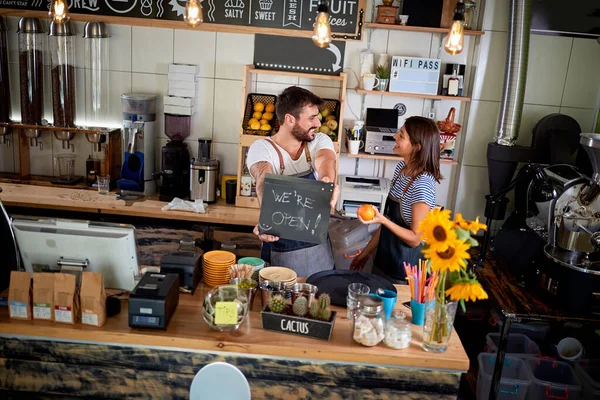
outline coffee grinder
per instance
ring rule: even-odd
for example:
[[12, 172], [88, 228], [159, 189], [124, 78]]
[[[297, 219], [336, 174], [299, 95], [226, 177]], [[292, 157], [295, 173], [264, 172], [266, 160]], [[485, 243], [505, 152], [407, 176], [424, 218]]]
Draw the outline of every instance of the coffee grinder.
[[198, 139], [198, 159], [192, 158], [190, 166], [190, 200], [201, 200], [207, 203], [215, 203], [217, 198], [216, 191], [219, 174], [219, 161], [210, 155], [211, 149], [211, 140], [205, 139]]
[[161, 182], [159, 190], [159, 197], [160, 201], [172, 201], [174, 197], [183, 198], [188, 197], [190, 191], [189, 180], [190, 168], [189, 170], [190, 159], [190, 155], [187, 144], [183, 141], [190, 135], [190, 130], [191, 116], [169, 114], [165, 114], [165, 134], [170, 140], [166, 145], [161, 148], [161, 171], [154, 176], [158, 179], [161, 178]]
[[145, 94], [122, 94], [123, 126], [122, 137], [124, 150], [120, 178], [116, 183], [121, 192], [119, 198], [137, 198], [154, 194], [156, 185], [153, 175], [154, 169], [156, 110], [156, 96]]

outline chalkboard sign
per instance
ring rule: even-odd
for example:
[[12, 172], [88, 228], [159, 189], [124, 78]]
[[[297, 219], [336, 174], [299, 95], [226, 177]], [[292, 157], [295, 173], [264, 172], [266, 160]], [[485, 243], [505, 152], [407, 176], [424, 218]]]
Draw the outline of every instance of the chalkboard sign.
[[[204, 23], [255, 28], [291, 30], [312, 31], [319, 0], [201, 0], [204, 17]], [[70, 13], [180, 21], [183, 22], [186, 0], [68, 0]], [[333, 33], [353, 35], [359, 32], [359, 20], [362, 21], [366, 0], [330, 0], [330, 21]], [[0, 0], [0, 8], [48, 12], [50, 0]]]
[[258, 227], [260, 233], [270, 234], [286, 239], [297, 240], [313, 243], [327, 244], [327, 239], [330, 211], [330, 201], [333, 191], [334, 185], [330, 183], [288, 176], [269, 174], [265, 178], [264, 192], [261, 207]]
[[532, 16], [531, 29], [533, 33], [580, 37], [585, 38], [600, 38], [600, 4], [598, 0], [581, 0], [570, 2], [567, 4], [562, 0], [534, 0], [531, 5], [531, 12]]
[[309, 73], [328, 75], [338, 75], [342, 72], [342, 68], [344, 63], [345, 47], [345, 41], [334, 41], [326, 48], [320, 48], [314, 45], [312, 39], [295, 37], [278, 36], [255, 34], [254, 59], [254, 64], [256, 68]]

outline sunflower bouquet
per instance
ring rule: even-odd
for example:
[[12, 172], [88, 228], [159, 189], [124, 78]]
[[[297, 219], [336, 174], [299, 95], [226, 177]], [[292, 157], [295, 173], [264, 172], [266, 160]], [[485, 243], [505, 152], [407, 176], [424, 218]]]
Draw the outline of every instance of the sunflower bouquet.
[[[468, 267], [467, 261], [470, 257], [468, 250], [472, 247], [477, 246], [478, 242], [470, 235], [487, 229], [486, 225], [479, 222], [479, 217], [474, 221], [466, 221], [459, 212], [455, 214], [455, 219], [451, 220], [451, 210], [433, 209], [420, 224], [421, 239], [425, 241], [422, 252], [427, 261], [429, 272], [439, 274], [439, 281], [434, 289], [435, 293], [434, 300], [426, 313], [425, 336], [424, 344], [427, 350], [445, 351], [444, 344], [449, 338], [456, 309], [457, 301], [465, 312], [465, 301], [475, 301], [489, 298], [475, 275]], [[433, 344], [442, 345], [437, 347]]]

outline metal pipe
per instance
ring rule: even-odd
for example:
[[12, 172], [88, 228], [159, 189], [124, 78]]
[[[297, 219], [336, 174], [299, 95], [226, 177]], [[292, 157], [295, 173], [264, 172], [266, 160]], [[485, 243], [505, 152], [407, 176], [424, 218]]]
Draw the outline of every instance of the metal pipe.
[[511, 0], [510, 7], [509, 34], [505, 78], [501, 106], [496, 135], [494, 140], [497, 144], [505, 146], [515, 146], [521, 121], [527, 76], [531, 19], [531, 0]]

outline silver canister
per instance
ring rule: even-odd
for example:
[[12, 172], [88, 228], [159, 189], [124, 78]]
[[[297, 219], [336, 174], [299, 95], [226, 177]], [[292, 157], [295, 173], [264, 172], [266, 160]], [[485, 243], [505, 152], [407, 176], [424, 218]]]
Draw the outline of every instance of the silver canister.
[[219, 173], [219, 161], [215, 159], [204, 160], [192, 159], [190, 167], [190, 200], [201, 200], [207, 203], [213, 203], [217, 200], [216, 192]]
[[315, 300], [318, 290], [317, 286], [311, 284], [305, 283], [297, 283], [292, 286], [291, 290], [292, 300], [292, 305], [298, 297], [303, 297], [307, 298], [309, 304]]
[[266, 305], [270, 302], [271, 298], [276, 295], [280, 295], [285, 298], [286, 291], [286, 287], [285, 283], [277, 281], [264, 281], [260, 283], [261, 295], [261, 306], [263, 310]]

